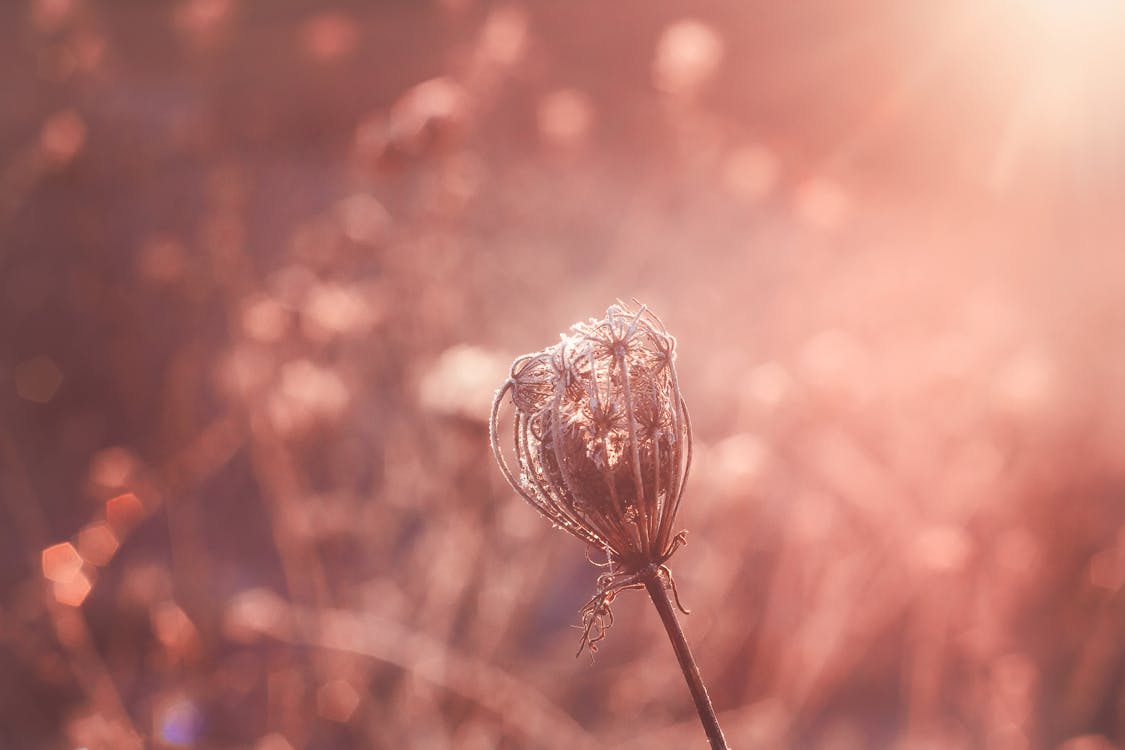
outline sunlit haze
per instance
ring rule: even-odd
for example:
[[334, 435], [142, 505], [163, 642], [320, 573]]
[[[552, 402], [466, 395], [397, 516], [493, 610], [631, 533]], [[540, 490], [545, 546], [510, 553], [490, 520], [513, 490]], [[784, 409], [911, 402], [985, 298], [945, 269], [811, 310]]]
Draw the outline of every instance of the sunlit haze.
[[[603, 316], [616, 301], [654, 311], [675, 340], [677, 380], [695, 447], [675, 524], [657, 536], [687, 539], [668, 562], [689, 615], [679, 617], [732, 748], [1110, 750], [1125, 744], [1125, 3], [1109, 0], [953, 0], [949, 2], [493, 1], [7, 0], [0, 12], [0, 748], [392, 749], [701, 748], [707, 744], [667, 639], [643, 592], [621, 589], [595, 658], [573, 659], [605, 554], [553, 529], [499, 472], [490, 447], [491, 402], [517, 356], [550, 348], [573, 323]], [[507, 451], [516, 425], [539, 425], [533, 461], [563, 460], [543, 422], [506, 399], [495, 417]]]

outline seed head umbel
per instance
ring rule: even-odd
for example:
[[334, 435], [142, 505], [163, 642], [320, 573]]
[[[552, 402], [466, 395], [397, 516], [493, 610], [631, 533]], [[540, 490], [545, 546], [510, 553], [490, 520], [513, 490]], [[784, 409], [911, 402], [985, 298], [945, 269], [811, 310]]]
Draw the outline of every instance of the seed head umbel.
[[[690, 423], [675, 371], [675, 341], [655, 315], [642, 306], [635, 310], [620, 302], [610, 307], [603, 318], [575, 324], [552, 347], [518, 357], [494, 400], [490, 422], [493, 453], [509, 485], [555, 524], [606, 555], [608, 572], [598, 578], [598, 592], [583, 610], [583, 645], [594, 649], [613, 619], [608, 604], [625, 588], [641, 588], [646, 576], [658, 575], [675, 588], [665, 563], [684, 541], [686, 532], [673, 530], [691, 460], [692, 444]], [[511, 465], [502, 448], [498, 420], [505, 397], [514, 407], [512, 443], [516, 465]]]

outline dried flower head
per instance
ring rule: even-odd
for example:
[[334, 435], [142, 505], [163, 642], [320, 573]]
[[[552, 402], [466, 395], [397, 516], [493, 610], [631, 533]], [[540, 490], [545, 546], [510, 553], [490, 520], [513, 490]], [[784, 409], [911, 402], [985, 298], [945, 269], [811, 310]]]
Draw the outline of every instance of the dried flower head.
[[[685, 532], [672, 533], [691, 460], [691, 428], [674, 367], [675, 341], [657, 317], [642, 306], [636, 312], [621, 302], [610, 307], [603, 319], [574, 324], [555, 346], [517, 358], [493, 403], [491, 425], [493, 452], [510, 486], [558, 526], [607, 554], [609, 571], [598, 578], [599, 591], [583, 610], [583, 645], [594, 649], [613, 619], [608, 606], [624, 588], [641, 588], [646, 577], [659, 576], [675, 589], [665, 563], [685, 539]], [[515, 409], [514, 445], [518, 474], [510, 466], [499, 443], [498, 414], [504, 398], [508, 394]]]

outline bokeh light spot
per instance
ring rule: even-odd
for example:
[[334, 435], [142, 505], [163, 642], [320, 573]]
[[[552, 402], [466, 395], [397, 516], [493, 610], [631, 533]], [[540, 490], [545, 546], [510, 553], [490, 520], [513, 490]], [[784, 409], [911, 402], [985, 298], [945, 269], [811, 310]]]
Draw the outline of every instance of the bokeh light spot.
[[318, 688], [316, 698], [318, 714], [324, 718], [341, 723], [349, 721], [360, 703], [360, 696], [354, 685], [344, 680], [338, 679], [323, 684]]
[[45, 548], [41, 554], [41, 560], [43, 575], [48, 579], [57, 583], [66, 583], [74, 579], [81, 571], [83, 564], [82, 558], [74, 546], [68, 542], [64, 542]]
[[960, 527], [949, 525], [935, 525], [922, 530], [917, 536], [913, 547], [915, 558], [922, 566], [934, 571], [954, 571], [963, 568], [972, 550], [972, 543], [967, 533]]
[[272, 732], [260, 738], [254, 747], [254, 750], [294, 750], [293, 746], [285, 736], [276, 732]]
[[346, 57], [352, 53], [357, 45], [359, 34], [355, 22], [348, 16], [339, 12], [323, 12], [306, 21], [301, 27], [300, 36], [300, 46], [307, 56], [318, 62], [332, 62]]
[[203, 726], [203, 715], [195, 704], [189, 700], [181, 698], [168, 701], [157, 709], [155, 718], [158, 736], [167, 744], [177, 747], [190, 747], [198, 740]]
[[765, 468], [769, 459], [769, 450], [760, 437], [750, 433], [739, 433], [726, 438], [721, 441], [712, 448], [708, 465], [714, 481], [725, 493], [738, 494], [751, 491], [760, 475]]
[[88, 525], [79, 532], [77, 539], [77, 549], [82, 558], [88, 563], [101, 567], [109, 564], [119, 547], [119, 542], [112, 528], [107, 522], [98, 521]]
[[170, 654], [178, 659], [198, 652], [199, 638], [196, 627], [179, 605], [170, 599], [154, 605], [150, 613], [150, 619], [154, 633], [159, 641]]
[[498, 64], [508, 66], [513, 65], [521, 60], [525, 52], [527, 44], [528, 22], [527, 12], [513, 4], [492, 10], [484, 25], [480, 42], [480, 51], [488, 59]]
[[73, 14], [76, 4], [76, 0], [33, 0], [30, 7], [30, 17], [33, 24], [38, 31], [45, 33], [50, 33], [57, 30], [70, 19]]
[[385, 238], [387, 232], [391, 225], [391, 217], [380, 201], [370, 194], [364, 193], [356, 193], [341, 200], [336, 206], [336, 214], [340, 222], [344, 235], [354, 242], [370, 245], [375, 245]]
[[317, 341], [326, 341], [337, 335], [350, 334], [361, 334], [367, 331], [376, 320], [376, 311], [372, 309], [365, 296], [348, 286], [332, 283], [317, 283], [308, 290], [304, 304], [301, 310], [302, 331], [310, 338]]
[[92, 580], [83, 572], [79, 571], [72, 577], [65, 581], [56, 581], [53, 585], [53, 594], [56, 600], [61, 604], [72, 607], [80, 607], [92, 589]]
[[250, 642], [263, 634], [283, 634], [285, 624], [286, 602], [273, 591], [263, 588], [256, 588], [243, 591], [231, 598], [224, 613], [223, 624], [224, 634], [232, 640], [239, 642]]
[[44, 356], [39, 356], [23, 361], [16, 365], [13, 372], [17, 394], [23, 399], [37, 403], [44, 404], [48, 403], [53, 399], [63, 380], [62, 374], [58, 367], [50, 357]]
[[67, 110], [51, 116], [45, 121], [40, 133], [39, 142], [40, 149], [46, 159], [55, 164], [62, 165], [72, 160], [82, 149], [86, 141], [87, 130], [85, 122], [78, 113], [72, 110]]
[[573, 89], [563, 89], [548, 94], [540, 100], [537, 113], [539, 130], [545, 142], [558, 147], [573, 147], [584, 141], [592, 126], [594, 118], [594, 109], [589, 97], [580, 91]]
[[389, 114], [375, 113], [363, 119], [356, 128], [355, 139], [356, 156], [360, 161], [384, 168], [400, 168], [415, 159], [446, 150], [457, 141], [464, 128], [468, 114], [469, 98], [464, 86], [448, 76], [439, 76], [422, 82], [410, 88], [392, 106]]
[[234, 0], [180, 0], [173, 13], [173, 23], [176, 28], [190, 37], [197, 43], [206, 44], [213, 42], [222, 25], [229, 19]]
[[724, 56], [724, 43], [712, 27], [701, 21], [693, 19], [684, 19], [669, 25], [663, 32], [657, 45], [653, 68], [653, 82], [657, 88], [670, 94], [685, 95], [693, 94], [715, 74]]
[[420, 402], [425, 409], [446, 415], [468, 417], [483, 421], [487, 419], [495, 383], [503, 380], [507, 370], [507, 362], [503, 357], [478, 347], [461, 344], [447, 349], [423, 375], [419, 388]]
[[349, 403], [350, 395], [348, 387], [336, 371], [303, 359], [286, 363], [281, 367], [280, 381], [270, 396], [268, 404], [268, 414], [274, 426], [279, 432], [291, 434], [309, 427], [316, 421], [337, 417]]
[[126, 492], [107, 501], [105, 507], [106, 519], [116, 534], [122, 536], [132, 529], [146, 514], [145, 506], [133, 492]]
[[793, 381], [785, 368], [777, 362], [769, 362], [753, 368], [743, 379], [741, 386], [744, 400], [763, 406], [772, 408], [781, 404], [793, 387]]
[[272, 343], [281, 339], [285, 333], [289, 323], [290, 316], [289, 311], [276, 300], [270, 297], [262, 295], [257, 295], [242, 301], [240, 321], [243, 332], [252, 340], [264, 343]]
[[121, 446], [113, 446], [99, 451], [91, 458], [89, 468], [89, 478], [92, 483], [107, 489], [118, 489], [124, 486], [132, 478], [138, 467], [139, 461], [134, 452], [128, 448]]
[[1058, 746], [1058, 750], [1118, 750], [1118, 746], [1115, 745], [1103, 735], [1088, 734], [1070, 738]]
[[137, 271], [141, 278], [151, 282], [170, 283], [180, 280], [184, 275], [187, 264], [187, 254], [182, 244], [174, 238], [163, 236], [156, 236], [151, 238], [142, 245], [137, 256]]

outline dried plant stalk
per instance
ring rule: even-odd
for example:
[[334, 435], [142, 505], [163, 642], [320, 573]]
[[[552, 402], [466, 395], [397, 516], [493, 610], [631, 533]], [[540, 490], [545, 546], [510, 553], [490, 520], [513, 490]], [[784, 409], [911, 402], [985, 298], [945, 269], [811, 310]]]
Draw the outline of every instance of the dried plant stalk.
[[[517, 358], [493, 403], [491, 419], [492, 450], [510, 486], [556, 525], [607, 556], [606, 572], [597, 578], [597, 592], [581, 610], [583, 632], [579, 650], [596, 651], [612, 622], [611, 603], [622, 590], [647, 588], [665, 626], [713, 749], [727, 747], [706, 690], [668, 596], [670, 588], [677, 607], [683, 612], [667, 561], [686, 540], [686, 531], [672, 532], [693, 455], [691, 426], [674, 367], [675, 341], [658, 318], [643, 306], [635, 311], [620, 302], [608, 308], [605, 318], [576, 324], [553, 347]], [[497, 415], [506, 396], [515, 408], [513, 439], [516, 467], [510, 465], [500, 445]]]

